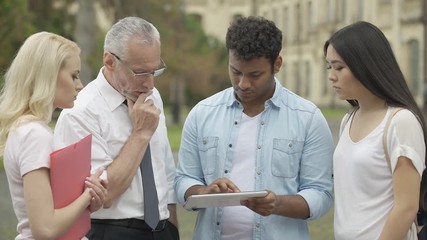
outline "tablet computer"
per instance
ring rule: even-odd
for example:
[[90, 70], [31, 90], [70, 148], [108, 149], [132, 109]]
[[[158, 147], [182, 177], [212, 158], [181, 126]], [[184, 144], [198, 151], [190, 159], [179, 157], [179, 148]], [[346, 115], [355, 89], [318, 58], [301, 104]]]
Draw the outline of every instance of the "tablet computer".
[[249, 191], [233, 193], [220, 193], [210, 194], [192, 195], [188, 197], [186, 202], [183, 207], [188, 210], [195, 209], [211, 207], [215, 207], [234, 206], [240, 205], [240, 201], [243, 200], [254, 197], [264, 197], [269, 193], [265, 190], [261, 191]]

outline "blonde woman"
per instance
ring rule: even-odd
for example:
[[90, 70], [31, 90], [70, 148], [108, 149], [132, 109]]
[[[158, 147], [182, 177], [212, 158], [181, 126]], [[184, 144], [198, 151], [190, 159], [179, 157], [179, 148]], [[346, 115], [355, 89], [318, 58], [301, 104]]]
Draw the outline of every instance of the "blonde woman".
[[80, 66], [80, 49], [75, 43], [56, 34], [45, 32], [39, 32], [31, 36], [24, 42], [5, 75], [5, 84], [0, 97], [0, 152], [3, 156], [5, 168], [14, 209], [18, 222], [17, 228], [18, 234], [17, 239], [56, 239], [67, 230], [87, 208], [92, 212], [102, 207], [106, 193], [105, 182], [98, 179], [102, 171], [98, 171], [87, 179], [85, 189], [81, 196], [69, 205], [60, 209], [54, 209], [49, 176], [49, 155], [54, 149], [53, 134], [48, 124], [51, 120], [52, 113], [55, 108], [71, 108], [78, 92], [83, 88], [79, 78]]

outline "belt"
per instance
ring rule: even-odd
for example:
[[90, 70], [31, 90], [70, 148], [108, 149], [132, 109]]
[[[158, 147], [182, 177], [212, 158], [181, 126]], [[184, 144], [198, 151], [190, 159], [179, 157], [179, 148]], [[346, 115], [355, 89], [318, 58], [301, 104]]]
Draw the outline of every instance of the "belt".
[[91, 219], [91, 223], [94, 224], [99, 224], [110, 225], [128, 228], [137, 229], [145, 231], [150, 231], [154, 232], [163, 231], [165, 227], [167, 220], [160, 220], [158, 224], [155, 229], [151, 229], [151, 227], [143, 220], [134, 218], [130, 218], [128, 219]]

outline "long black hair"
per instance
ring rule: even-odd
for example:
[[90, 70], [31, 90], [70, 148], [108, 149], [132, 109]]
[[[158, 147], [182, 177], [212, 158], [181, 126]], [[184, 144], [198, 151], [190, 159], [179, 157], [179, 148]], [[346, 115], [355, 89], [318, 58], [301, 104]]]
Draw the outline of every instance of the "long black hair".
[[[427, 139], [425, 119], [412, 94], [411, 93], [395, 57], [391, 47], [387, 39], [381, 30], [371, 23], [360, 21], [343, 28], [332, 35], [325, 43], [323, 48], [325, 56], [328, 46], [332, 45], [337, 52], [347, 65], [353, 74], [360, 82], [360, 83], [376, 96], [386, 101], [388, 106], [401, 107], [410, 110], [417, 118], [422, 126], [424, 138], [424, 143], [427, 144]], [[420, 194], [420, 209], [427, 210], [427, 183], [426, 170], [422, 175]], [[347, 100], [352, 106], [357, 107], [359, 103], [355, 100]], [[427, 166], [427, 153], [425, 162]]]

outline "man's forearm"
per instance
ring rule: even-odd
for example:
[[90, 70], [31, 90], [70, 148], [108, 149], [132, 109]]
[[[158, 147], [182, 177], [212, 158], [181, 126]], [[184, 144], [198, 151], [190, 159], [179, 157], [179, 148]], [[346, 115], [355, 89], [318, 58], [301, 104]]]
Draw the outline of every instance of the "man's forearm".
[[189, 196], [194, 195], [199, 195], [203, 188], [206, 188], [206, 186], [200, 185], [194, 185], [187, 189], [186, 193], [185, 191], [184, 199], [186, 200]]
[[108, 166], [107, 171], [107, 177], [109, 186], [108, 195], [106, 201], [106, 205], [111, 205], [115, 199], [123, 194], [127, 190], [139, 168], [141, 161], [146, 149], [150, 139], [148, 136], [144, 138], [140, 136], [136, 137], [132, 134], [129, 139], [123, 147], [120, 153], [116, 159]]
[[299, 195], [278, 195], [276, 201], [276, 205], [274, 211], [273, 209], [273, 214], [274, 214], [287, 217], [299, 219], [307, 219], [310, 215], [310, 211], [309, 207], [307, 203], [303, 197]]

